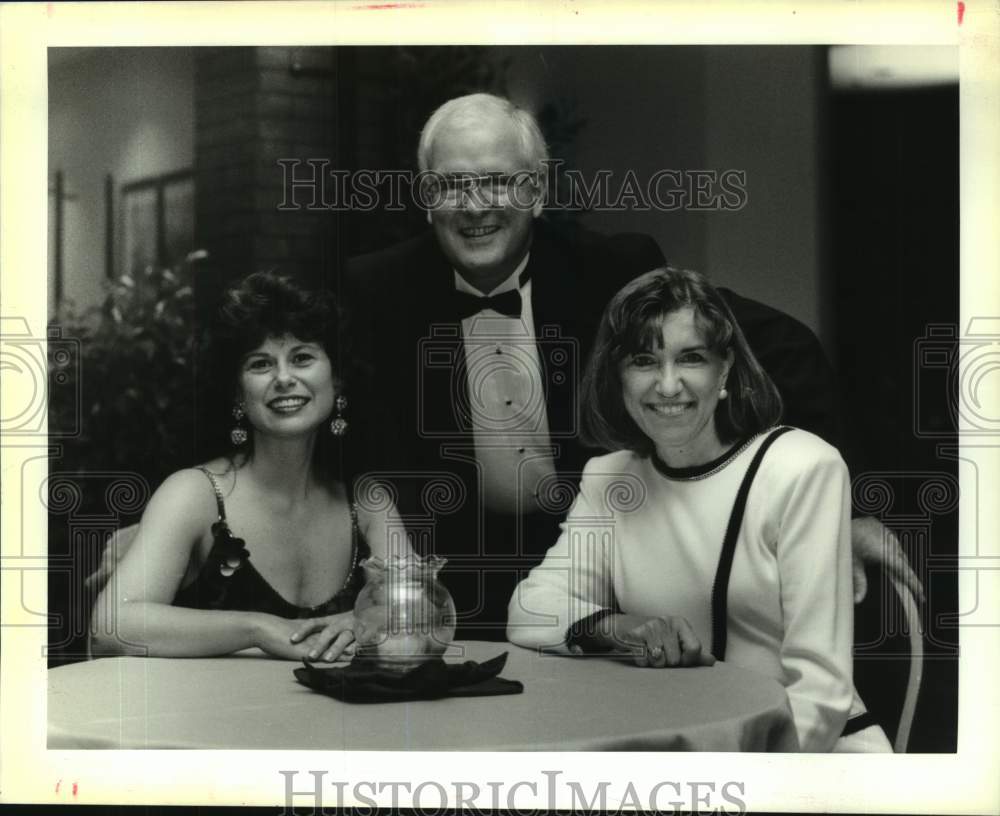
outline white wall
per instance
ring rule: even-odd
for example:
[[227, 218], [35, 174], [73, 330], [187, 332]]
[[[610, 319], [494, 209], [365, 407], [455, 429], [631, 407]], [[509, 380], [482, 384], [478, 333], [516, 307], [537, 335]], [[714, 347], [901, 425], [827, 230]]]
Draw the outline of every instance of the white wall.
[[535, 109], [550, 98], [570, 102], [587, 122], [567, 163], [589, 174], [606, 167], [619, 177], [631, 168], [642, 181], [661, 168], [681, 170], [744, 170], [747, 174], [747, 200], [744, 209], [732, 212], [657, 211], [593, 212], [583, 217], [583, 223], [602, 232], [639, 231], [655, 236], [671, 263], [704, 271], [715, 281], [794, 315], [816, 331], [830, 349], [829, 327], [823, 321], [819, 165], [821, 63], [817, 49], [806, 47], [632, 47], [618, 48], [499, 48], [498, 59], [509, 58], [508, 91], [514, 100]]
[[84, 49], [49, 49], [49, 286], [51, 314], [54, 289], [54, 197], [52, 192], [56, 170], [63, 170], [66, 193], [73, 198], [64, 204], [64, 241], [63, 248], [64, 296], [81, 305], [99, 303], [105, 278], [105, 176], [110, 173], [114, 178], [116, 220], [120, 212], [118, 197], [122, 185], [144, 177], [194, 167], [194, 60], [191, 48], [88, 48]]
[[714, 213], [707, 220], [705, 267], [717, 282], [794, 315], [819, 334], [830, 352], [830, 328], [823, 319], [821, 238], [822, 234], [820, 171], [822, 139], [817, 91], [821, 81], [819, 56], [814, 49], [777, 46], [751, 49], [706, 48], [705, 135], [709, 167], [744, 169], [747, 174], [747, 204], [741, 211], [730, 213]]

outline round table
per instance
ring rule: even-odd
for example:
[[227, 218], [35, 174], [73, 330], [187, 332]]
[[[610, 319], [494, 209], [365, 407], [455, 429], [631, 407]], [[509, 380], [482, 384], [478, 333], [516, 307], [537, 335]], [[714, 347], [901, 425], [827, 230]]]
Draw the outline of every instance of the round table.
[[469, 641], [453, 644], [446, 659], [483, 661], [507, 651], [510, 655], [501, 677], [523, 681], [523, 694], [384, 704], [348, 704], [317, 693], [298, 683], [292, 673], [298, 664], [265, 657], [259, 652], [207, 659], [110, 657], [58, 667], [48, 671], [48, 748], [134, 748], [362, 750], [624, 750], [795, 751], [799, 747], [785, 690], [775, 680], [722, 663], [707, 668], [641, 669], [626, 661], [604, 657], [564, 657], [538, 653], [503, 643]]

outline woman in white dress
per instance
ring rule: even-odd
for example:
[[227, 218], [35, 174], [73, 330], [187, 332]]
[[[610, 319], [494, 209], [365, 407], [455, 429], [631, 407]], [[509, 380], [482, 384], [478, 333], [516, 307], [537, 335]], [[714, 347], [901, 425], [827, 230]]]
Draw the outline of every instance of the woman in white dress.
[[850, 536], [850, 479], [840, 453], [818, 437], [799, 429], [776, 428], [782, 409], [779, 393], [754, 357], [723, 299], [698, 273], [667, 268], [652, 271], [629, 283], [608, 303], [582, 387], [583, 436], [594, 446], [616, 452], [588, 461], [577, 497], [555, 545], [516, 590], [509, 607], [508, 638], [516, 644], [568, 653], [627, 651], [644, 667], [709, 666], [719, 659], [771, 676], [786, 687], [802, 751], [891, 750], [884, 734], [866, 712], [851, 683], [853, 618]]

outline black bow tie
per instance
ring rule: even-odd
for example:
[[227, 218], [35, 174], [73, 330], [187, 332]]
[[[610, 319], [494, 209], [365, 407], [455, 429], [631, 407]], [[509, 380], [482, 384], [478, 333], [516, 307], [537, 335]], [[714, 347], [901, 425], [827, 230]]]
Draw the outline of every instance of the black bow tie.
[[485, 309], [491, 309], [503, 315], [510, 317], [520, 317], [522, 312], [522, 300], [519, 289], [524, 287], [530, 277], [530, 269], [526, 267], [521, 273], [518, 280], [518, 289], [512, 289], [489, 297], [476, 295], [456, 290], [455, 295], [455, 309], [461, 320], [472, 316]]
[[512, 289], [489, 297], [478, 296], [456, 290], [456, 310], [462, 320], [486, 309], [491, 309], [503, 315], [510, 317], [521, 317], [522, 307], [520, 291]]

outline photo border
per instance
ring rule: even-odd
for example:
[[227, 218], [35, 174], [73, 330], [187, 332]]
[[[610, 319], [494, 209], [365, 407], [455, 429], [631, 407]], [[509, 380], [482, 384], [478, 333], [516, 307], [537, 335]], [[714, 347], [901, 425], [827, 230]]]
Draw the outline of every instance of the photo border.
[[[30, 516], [18, 512], [38, 490], [20, 481], [30, 462], [46, 456], [50, 441], [42, 435], [2, 440], [2, 601], [0, 802], [79, 804], [284, 804], [285, 780], [280, 771], [297, 771], [296, 789], [309, 787], [309, 770], [327, 771], [327, 780], [411, 781], [504, 780], [544, 782], [543, 770], [556, 771], [590, 791], [595, 780], [615, 779], [612, 790], [623, 790], [627, 781], [645, 791], [660, 782], [744, 783], [743, 799], [750, 810], [945, 813], [996, 812], [1000, 807], [996, 778], [1000, 724], [1000, 693], [996, 682], [1000, 593], [997, 506], [1000, 441], [961, 439], [959, 576], [961, 627], [958, 752], [953, 755], [817, 755], [512, 753], [482, 752], [80, 751], [46, 750], [46, 687], [46, 509], [39, 501]], [[960, 47], [961, 327], [977, 316], [1000, 315], [1000, 254], [994, 233], [1000, 210], [1000, 80], [1000, 13], [992, 2], [853, 3], [600, 3], [569, 0], [539, 7], [523, 3], [415, 2], [372, 4], [306, 2], [5, 4], [0, 7], [0, 261], [3, 317], [24, 317], [33, 333], [43, 337], [46, 323], [47, 47], [113, 45], [241, 45], [641, 43], [648, 44], [934, 44]], [[512, 804], [518, 807], [570, 807], [569, 799], [548, 803], [521, 786]], [[999, 405], [995, 381], [983, 396]], [[17, 398], [4, 388], [0, 397], [7, 406]]]

